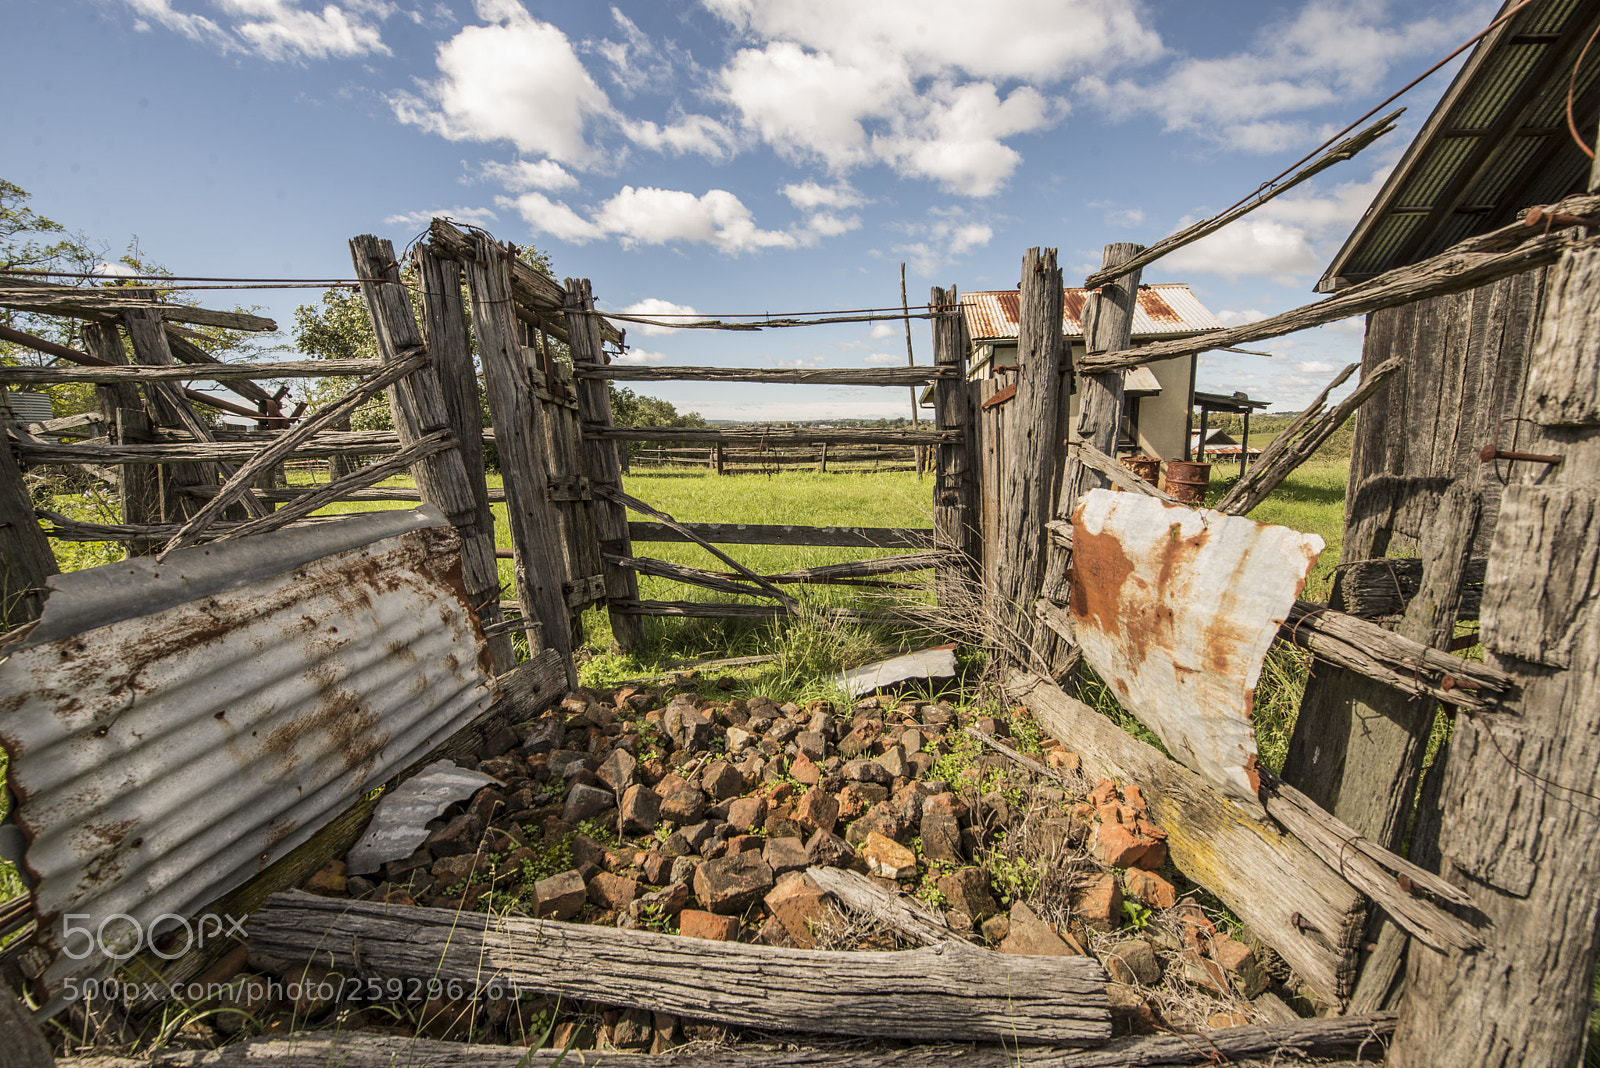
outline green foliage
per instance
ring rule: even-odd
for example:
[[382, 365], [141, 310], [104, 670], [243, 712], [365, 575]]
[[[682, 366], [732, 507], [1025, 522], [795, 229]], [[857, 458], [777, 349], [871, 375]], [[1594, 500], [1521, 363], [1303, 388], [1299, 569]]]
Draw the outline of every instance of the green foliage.
[[[316, 304], [301, 305], [296, 309], [294, 335], [296, 345], [303, 354], [312, 358], [334, 360], [378, 358], [379, 352], [364, 298], [357, 292], [340, 288], [326, 289]], [[381, 393], [362, 404], [351, 416], [351, 430], [391, 430], [395, 427], [386, 395]], [[354, 375], [308, 380], [304, 398], [314, 407], [332, 402], [352, 388], [359, 381]], [[413, 289], [414, 301], [420, 309], [420, 300]]]
[[[998, 848], [990, 852], [983, 865], [988, 872], [992, 891], [1002, 904], [1012, 901], [1029, 899], [1037, 888], [1042, 875], [1041, 867], [1034, 861], [1010, 855]], [[1004, 831], [995, 834], [1003, 843]]]
[[1148, 926], [1151, 916], [1151, 909], [1131, 900], [1124, 899], [1121, 906], [1124, 917], [1124, 929], [1136, 932], [1144, 930]]
[[619, 842], [616, 830], [613, 826], [596, 818], [590, 818], [580, 822], [577, 829], [578, 833], [593, 839], [602, 844], [613, 847], [617, 846]]

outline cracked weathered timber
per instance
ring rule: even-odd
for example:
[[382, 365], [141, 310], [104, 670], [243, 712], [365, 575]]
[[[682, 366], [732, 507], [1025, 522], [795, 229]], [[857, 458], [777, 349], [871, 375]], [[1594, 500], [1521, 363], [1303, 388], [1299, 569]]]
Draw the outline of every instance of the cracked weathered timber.
[[813, 866], [806, 870], [807, 876], [823, 891], [831, 896], [846, 910], [890, 927], [907, 940], [926, 946], [952, 941], [966, 941], [948, 927], [942, 917], [932, 912], [919, 899], [890, 892], [866, 876], [847, 869]]
[[187, 364], [164, 366], [119, 365], [113, 366], [0, 367], [0, 383], [12, 385], [31, 385], [73, 383], [105, 384], [130, 382], [137, 383], [191, 381], [214, 381], [232, 386], [243, 380], [283, 378], [314, 378], [340, 376], [365, 376], [381, 370], [384, 361], [375, 359], [326, 360]]
[[1111, 1036], [1104, 970], [1090, 958], [1005, 955], [956, 942], [911, 951], [866, 953], [784, 949], [594, 926], [325, 898], [304, 894], [277, 894], [250, 921], [252, 965], [277, 969], [315, 961], [374, 974], [485, 984], [492, 979], [528, 991], [768, 1030], [923, 1039], [986, 1040], [1028, 1045], [1085, 1045], [1102, 1043]]
[[769, 524], [738, 524], [681, 522], [675, 528], [659, 523], [629, 521], [630, 540], [634, 542], [693, 542], [698, 544], [700, 540], [720, 544], [802, 545], [859, 548], [932, 550], [935, 544], [935, 531], [927, 528], [827, 527]]
[[850, 1046], [813, 1048], [752, 1043], [705, 1048], [702, 1044], [658, 1055], [610, 1051], [599, 1057], [585, 1051], [527, 1050], [520, 1046], [458, 1043], [357, 1031], [317, 1031], [288, 1036], [258, 1037], [210, 1051], [165, 1049], [140, 1058], [90, 1056], [58, 1059], [58, 1068], [137, 1068], [141, 1066], [183, 1068], [396, 1068], [555, 1068], [556, 1064], [602, 1063], [612, 1068], [939, 1068], [956, 1063], [966, 1068], [1141, 1068], [1227, 1063], [1241, 1068], [1299, 1062], [1299, 1057], [1360, 1054], [1361, 1061], [1320, 1062], [1331, 1068], [1347, 1064], [1376, 1064], [1395, 1025], [1394, 1013], [1382, 1013], [1361, 1017], [1332, 1017], [1264, 1027], [1248, 1026], [1204, 1033], [1123, 1038], [1092, 1050], [1070, 1051], [945, 1043], [882, 1048]]
[[724, 381], [766, 383], [843, 385], [897, 387], [926, 385], [943, 378], [956, 377], [950, 368], [932, 367], [760, 369], [699, 366], [585, 365], [574, 368], [574, 378], [622, 381]]
[[826, 443], [839, 444], [958, 445], [963, 440], [959, 428], [910, 430], [840, 429], [818, 428], [776, 429], [759, 427], [726, 429], [685, 427], [617, 427], [587, 421], [583, 427], [585, 437], [597, 440], [618, 441], [701, 442], [761, 446], [765, 445]]

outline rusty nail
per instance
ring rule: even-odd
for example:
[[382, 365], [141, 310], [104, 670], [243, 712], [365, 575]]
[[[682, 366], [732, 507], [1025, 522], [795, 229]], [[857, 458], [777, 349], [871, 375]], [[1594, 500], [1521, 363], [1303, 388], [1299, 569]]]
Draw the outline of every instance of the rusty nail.
[[1303, 918], [1299, 912], [1293, 912], [1289, 918], [1289, 921], [1292, 926], [1304, 932], [1313, 933], [1320, 933], [1320, 929], [1312, 925]]
[[1502, 450], [1491, 444], [1486, 446], [1481, 450], [1480, 455], [1482, 462], [1489, 463], [1499, 459], [1533, 462], [1549, 464], [1558, 464], [1563, 462], [1564, 457], [1553, 454], [1541, 454]]

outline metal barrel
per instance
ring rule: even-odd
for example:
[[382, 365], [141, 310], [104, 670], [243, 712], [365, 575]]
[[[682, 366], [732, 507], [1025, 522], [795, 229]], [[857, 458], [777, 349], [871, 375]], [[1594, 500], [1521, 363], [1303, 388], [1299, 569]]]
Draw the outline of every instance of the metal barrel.
[[1141, 479], [1153, 485], [1158, 483], [1160, 469], [1160, 462], [1159, 458], [1139, 457], [1122, 458], [1121, 463]]
[[1167, 465], [1167, 492], [1183, 503], [1194, 504], [1203, 504], [1209, 484], [1211, 464], [1207, 463], [1176, 461], [1169, 461]]

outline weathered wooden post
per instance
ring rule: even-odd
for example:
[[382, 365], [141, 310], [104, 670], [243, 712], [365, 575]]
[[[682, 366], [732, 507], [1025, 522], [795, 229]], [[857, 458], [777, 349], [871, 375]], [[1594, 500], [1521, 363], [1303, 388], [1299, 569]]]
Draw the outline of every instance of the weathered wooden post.
[[[1070, 453], [1070, 446], [1079, 440], [1114, 458], [1122, 405], [1123, 373], [1120, 369], [1101, 374], [1078, 376], [1075, 380], [1079, 396], [1078, 416], [1068, 435], [1069, 450], [1061, 478], [1057, 518], [1069, 521], [1079, 498], [1088, 490], [1109, 484], [1104, 478]], [[1083, 317], [1087, 355], [1130, 348], [1133, 316], [1136, 307], [1141, 269], [1135, 268], [1090, 294], [1085, 304]], [[1047, 598], [1060, 601], [1065, 595], [1070, 552], [1051, 544], [1042, 593]], [[1113, 268], [1143, 251], [1143, 246], [1129, 243], [1110, 243], [1103, 248], [1103, 268]], [[1066, 643], [1058, 636], [1041, 636], [1041, 649], [1054, 674], [1066, 654]]]
[[[446, 418], [459, 443], [456, 448], [464, 467], [466, 488], [474, 501], [475, 536], [470, 538], [463, 530], [463, 582], [469, 599], [478, 609], [481, 622], [487, 628], [502, 622], [499, 573], [495, 555], [494, 518], [488, 495], [483, 454], [482, 418], [477, 377], [468, 338], [466, 316], [461, 297], [462, 274], [459, 262], [436, 254], [430, 245], [419, 245], [414, 255], [422, 282], [423, 331], [440, 385]], [[488, 640], [496, 674], [507, 672], [517, 664], [510, 634], [497, 634]]]
[[0, 631], [7, 631], [39, 617], [43, 601], [41, 590], [47, 577], [59, 571], [52, 549], [34, 516], [32, 499], [6, 437], [6, 431], [19, 422], [9, 404], [7, 390], [0, 389], [0, 466]]
[[[147, 444], [153, 441], [151, 426], [136, 385], [131, 381], [97, 386], [96, 393], [108, 433], [116, 444]], [[129, 525], [155, 525], [162, 522], [159, 469], [155, 465], [125, 464], [120, 467], [119, 480], [122, 523]], [[125, 365], [128, 360], [119, 329], [114, 323], [92, 323], [84, 325], [83, 336], [85, 348], [90, 355], [112, 365]], [[134, 555], [149, 555], [159, 550], [161, 543], [154, 541], [128, 542], [128, 551]]]
[[[589, 280], [567, 279], [565, 293], [569, 342], [575, 370], [585, 366], [602, 367], [610, 362], [603, 348]], [[633, 555], [625, 507], [612, 499], [596, 499], [592, 509], [603, 552], [628, 557]], [[618, 449], [627, 443], [594, 438], [586, 434], [582, 445], [591, 484], [622, 490]], [[607, 380], [583, 377], [576, 384], [580, 414], [586, 425], [610, 427], [611, 419]], [[622, 612], [613, 606], [608, 608], [614, 642], [621, 652], [631, 652], [642, 648], [646, 642], [642, 618]], [[637, 601], [639, 597], [637, 573], [632, 570], [606, 561], [602, 567], [608, 599]]]
[[715, 474], [719, 476], [724, 474], [724, 455], [722, 443], [714, 443], [711, 450], [710, 462]]
[[1449, 749], [1438, 847], [1448, 879], [1466, 888], [1494, 926], [1484, 948], [1473, 954], [1431, 952], [1412, 947], [1402, 1016], [1388, 1062], [1395, 1065], [1482, 1064], [1572, 1066], [1583, 1050], [1597, 950], [1595, 934], [1600, 902], [1600, 706], [1594, 695], [1600, 673], [1600, 250], [1568, 251], [1550, 274], [1543, 319], [1532, 355], [1517, 449], [1556, 461], [1502, 461], [1512, 479], [1503, 495], [1486, 577], [1481, 617], [1484, 644], [1491, 663], [1517, 676], [1522, 698], [1510, 709], [1459, 716]]
[[488, 397], [506, 498], [517, 598], [526, 622], [530, 653], [539, 648], [554, 649], [563, 659], [569, 686], [576, 684], [570, 625], [562, 587], [563, 571], [555, 509], [548, 499], [548, 478], [531, 373], [523, 354], [513, 307], [510, 253], [485, 234], [471, 234], [472, 257], [466, 261], [473, 309], [472, 319]]
[[827, 471], [828, 453], [828, 442], [823, 442], [820, 446], [819, 458], [817, 469], [818, 473], [824, 473]]
[[[1018, 378], [1002, 460], [1003, 479], [999, 491], [999, 558], [992, 606], [1005, 616], [1000, 631], [1035, 648], [1033, 606], [1042, 593], [1049, 544], [1046, 524], [1053, 516], [1061, 450], [1060, 435], [1064, 353], [1062, 272], [1057, 264], [1056, 249], [1029, 248], [1023, 256], [1019, 303]], [[1016, 661], [1017, 649], [999, 641], [997, 653], [1005, 666], [1031, 666]]]
[[981, 594], [977, 584], [974, 520], [974, 483], [966, 431], [971, 419], [965, 377], [967, 339], [957, 289], [933, 287], [930, 292], [935, 366], [948, 370], [951, 376], [935, 380], [934, 391], [936, 429], [961, 434], [960, 440], [937, 445], [934, 491], [934, 546], [946, 554], [935, 570], [936, 602], [942, 607], [972, 611]]

